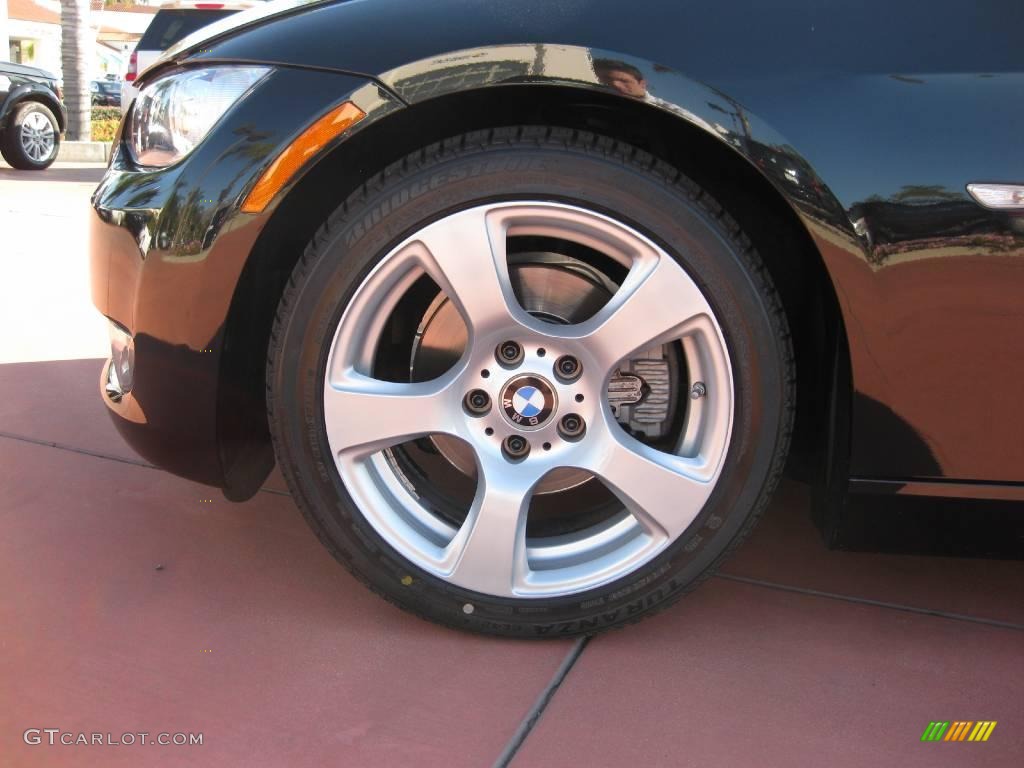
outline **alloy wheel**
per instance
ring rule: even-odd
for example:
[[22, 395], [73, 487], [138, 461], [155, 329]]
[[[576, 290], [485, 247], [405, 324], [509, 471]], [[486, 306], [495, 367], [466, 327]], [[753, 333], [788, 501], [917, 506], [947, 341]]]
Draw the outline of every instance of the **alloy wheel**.
[[[363, 517], [390, 546], [415, 566], [455, 586], [495, 597], [559, 597], [602, 586], [638, 569], [683, 535], [708, 501], [723, 466], [731, 437], [734, 405], [733, 378], [724, 337], [712, 307], [692, 277], [666, 251], [626, 223], [600, 213], [556, 202], [519, 201], [482, 205], [450, 214], [424, 227], [391, 250], [362, 281], [340, 319], [329, 350], [323, 389], [324, 427], [338, 474]], [[583, 317], [558, 317], [526, 307], [509, 242], [530, 238], [561, 241], [597, 254], [614, 267], [609, 289]], [[462, 323], [455, 352], [426, 379], [412, 367], [407, 381], [380, 375], [378, 353], [391, 317], [426, 279]], [[622, 390], [631, 389], [638, 403], [652, 388], [639, 377], [622, 373], [625, 362], [671, 346], [682, 362], [667, 395], [684, 405], [669, 440], [653, 441], [621, 420]], [[460, 515], [445, 514], [430, 477], [410, 469], [401, 448], [412, 443], [443, 456], [476, 486]], [[530, 525], [532, 503], [541, 496], [565, 500], [559, 513], [581, 521], [553, 531]], [[576, 501], [572, 489], [599, 483], [617, 503], [596, 517]]]
[[36, 111], [28, 113], [21, 125], [20, 134], [21, 144], [26, 154], [33, 160], [37, 162], [42, 162], [48, 159], [54, 150], [55, 134], [52, 124], [42, 113]]

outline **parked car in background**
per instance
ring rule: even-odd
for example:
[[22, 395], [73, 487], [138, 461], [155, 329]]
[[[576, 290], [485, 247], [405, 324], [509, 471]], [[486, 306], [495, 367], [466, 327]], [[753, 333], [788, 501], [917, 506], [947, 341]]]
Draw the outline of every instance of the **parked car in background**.
[[66, 111], [62, 102], [63, 94], [55, 74], [38, 68], [9, 62], [0, 62], [0, 153], [12, 167], [24, 170], [41, 170], [52, 164], [58, 153], [61, 133], [66, 129]]
[[120, 82], [115, 80], [103, 79], [104, 80], [92, 81], [90, 85], [91, 97], [91, 103], [95, 106], [120, 106], [122, 101], [121, 86]]
[[162, 7], [155, 15], [130, 57], [129, 68], [121, 87], [120, 105], [124, 113], [138, 93], [133, 83], [139, 73], [146, 69], [165, 50], [190, 34], [213, 22], [260, 3], [243, 1], [236, 2], [175, 2]]

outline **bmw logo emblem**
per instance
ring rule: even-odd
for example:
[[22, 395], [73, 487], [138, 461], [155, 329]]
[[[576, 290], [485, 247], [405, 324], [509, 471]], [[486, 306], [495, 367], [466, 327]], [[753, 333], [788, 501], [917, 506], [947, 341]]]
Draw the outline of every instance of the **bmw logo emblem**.
[[551, 385], [539, 376], [525, 375], [510, 380], [502, 391], [501, 398], [502, 411], [505, 417], [513, 426], [527, 430], [539, 428], [547, 422], [556, 405], [556, 395]]

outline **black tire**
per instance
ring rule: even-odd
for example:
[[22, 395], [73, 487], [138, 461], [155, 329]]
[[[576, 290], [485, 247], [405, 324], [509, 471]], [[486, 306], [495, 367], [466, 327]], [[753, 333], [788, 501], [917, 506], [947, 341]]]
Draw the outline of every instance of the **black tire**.
[[[756, 251], [736, 223], [718, 204], [679, 171], [641, 151], [615, 140], [569, 129], [520, 127], [469, 133], [419, 150], [375, 176], [347, 199], [318, 231], [297, 265], [280, 303], [270, 343], [267, 378], [269, 417], [277, 457], [297, 503], [319, 540], [359, 579], [388, 600], [427, 619], [463, 629], [506, 636], [549, 637], [591, 633], [634, 621], [664, 608], [702, 581], [749, 533], [769, 501], [787, 456], [794, 406], [794, 373], [789, 332], [779, 298]], [[660, 244], [694, 277], [716, 311], [732, 361], [735, 392], [734, 431], [725, 464], [714, 492], [695, 522], [664, 553], [610, 585], [565, 597], [523, 600], [493, 598], [453, 586], [409, 564], [378, 535], [353, 504], [330, 457], [321, 402], [326, 353], [343, 309], [370, 269], [398, 242], [438, 216], [492, 200], [521, 197], [567, 202], [618, 217]], [[462, 608], [469, 601], [475, 608], [469, 616]]]
[[[58, 123], [52, 111], [43, 104], [33, 101], [26, 101], [19, 105], [11, 118], [0, 142], [0, 153], [8, 164], [17, 169], [24, 170], [42, 170], [47, 168], [55, 161], [59, 151], [60, 141], [60, 131]], [[39, 113], [51, 124], [54, 134], [54, 141], [52, 150], [48, 156], [38, 161], [31, 157], [22, 145], [21, 138], [22, 126], [28, 116], [34, 113]]]

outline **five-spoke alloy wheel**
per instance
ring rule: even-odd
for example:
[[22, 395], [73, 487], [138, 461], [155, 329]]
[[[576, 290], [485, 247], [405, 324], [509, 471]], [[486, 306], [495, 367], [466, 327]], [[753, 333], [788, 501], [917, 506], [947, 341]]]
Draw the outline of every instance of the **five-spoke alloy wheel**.
[[[732, 415], [733, 387], [728, 355], [713, 312], [693, 280], [666, 252], [621, 222], [572, 205], [523, 201], [478, 206], [449, 215], [421, 229], [386, 255], [358, 289], [338, 327], [325, 376], [324, 415], [328, 441], [341, 478], [365, 518], [398, 553], [424, 571], [466, 589], [498, 597], [563, 596], [612, 582], [658, 554], [690, 526], [710, 495], [728, 447]], [[517, 301], [508, 272], [508, 238], [538, 235], [574, 243], [592, 244], [624, 267], [626, 279], [603, 308], [582, 323], [563, 324], [530, 315]], [[689, 375], [705, 382], [706, 396], [688, 403], [693, 427], [683, 451], [659, 451], [628, 434], [612, 414], [606, 391], [620, 363], [635, 353], [670, 342], [683, 343]], [[425, 382], [399, 383], [374, 378], [371, 351], [378, 349], [380, 328], [371, 321], [386, 317], [411, 282], [426, 274], [456, 306], [468, 330], [468, 342], [458, 362], [440, 376]], [[384, 451], [407, 441], [438, 435], [459, 439], [472, 449], [477, 479], [476, 497], [459, 527], [444, 523], [423, 500], [409, 493], [389, 464]], [[545, 477], [569, 467], [599, 478], [622, 502], [624, 513], [570, 534], [530, 539], [525, 530], [532, 493]], [[463, 407], [469, 393], [481, 393], [497, 406], [482, 414]], [[556, 361], [573, 374], [578, 366], [583, 372], [566, 384]]]
[[510, 129], [429, 148], [357, 192], [310, 244], [282, 301], [273, 338], [268, 377], [272, 427], [279, 459], [300, 506], [323, 541], [358, 577], [399, 605], [445, 623], [493, 633], [539, 635], [587, 632], [632, 620], [667, 604], [697, 581], [750, 527], [766, 501], [784, 460], [792, 409], [791, 352], [779, 303], [747, 240], [699, 191], [641, 153], [592, 136], [546, 129]]

